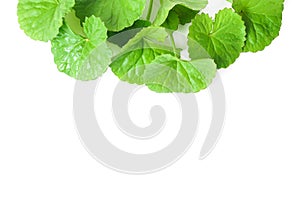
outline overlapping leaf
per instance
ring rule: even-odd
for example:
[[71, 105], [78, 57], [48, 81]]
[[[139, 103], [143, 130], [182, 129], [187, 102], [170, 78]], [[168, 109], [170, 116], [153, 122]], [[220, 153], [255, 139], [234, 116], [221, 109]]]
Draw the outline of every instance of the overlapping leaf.
[[174, 56], [165, 54], [158, 57], [150, 64], [145, 66], [145, 71], [143, 75], [144, 81], [149, 88], [150, 89], [156, 92], [163, 93], [173, 92], [184, 93], [194, 93], [204, 89], [208, 87], [212, 81], [215, 76], [216, 72], [216, 65], [212, 59], [202, 59], [191, 61], [187, 61], [181, 60]]
[[[180, 5], [176, 5], [171, 11], [177, 14], [178, 18], [179, 18], [180, 24], [184, 25], [185, 24], [190, 23], [192, 19], [196, 18], [195, 17], [199, 12], [199, 10], [195, 10], [195, 8], [190, 8]], [[203, 2], [203, 8], [205, 7], [204, 4], [205, 5]]]
[[162, 28], [151, 27], [144, 29], [139, 33], [124, 46], [121, 55], [116, 57], [111, 65], [112, 70], [121, 80], [137, 84], [145, 84], [152, 90], [158, 92], [197, 92], [205, 88], [209, 85], [216, 73], [216, 65], [212, 59], [202, 59], [191, 61], [184, 61], [177, 57], [179, 56], [175, 51], [175, 56], [171, 47], [165, 44], [168, 33]]
[[180, 20], [178, 16], [174, 11], [170, 11], [168, 16], [166, 20], [161, 26], [166, 28], [170, 30], [175, 30], [173, 31], [177, 30], [180, 23]]
[[74, 0], [19, 0], [18, 7], [18, 11], [17, 11], [20, 28], [30, 37], [35, 40], [48, 41], [54, 38], [58, 33], [60, 28], [63, 24], [63, 18], [71, 9], [75, 4]]
[[201, 58], [210, 57], [214, 59], [219, 69], [220, 68], [226, 68], [236, 60], [239, 56], [242, 51], [244, 45], [245, 37], [245, 28], [244, 23], [239, 15], [235, 13], [230, 9], [224, 9], [217, 14], [214, 21], [206, 14], [197, 15], [193, 21], [189, 31], [189, 47], [190, 57], [194, 59]]
[[283, 4], [284, 0], [233, 0], [233, 7], [236, 11], [236, 12], [240, 14], [245, 22], [246, 27], [247, 37], [246, 44], [243, 51], [247, 51], [256, 52], [262, 50], [267, 46], [271, 44], [271, 43], [279, 34], [281, 26], [282, 18]]
[[122, 47], [139, 32], [144, 28], [152, 25], [150, 21], [144, 20], [137, 20], [132, 26], [121, 31], [117, 32], [108, 32], [109, 41], [113, 43], [118, 45], [118, 46]]
[[187, 8], [194, 10], [198, 10], [198, 11], [204, 8], [205, 8], [208, 3], [208, 0], [160, 0], [160, 8], [155, 19], [154, 24], [159, 26], [160, 25], [164, 23], [168, 16], [170, 11], [171, 10], [177, 5], [181, 5]]
[[73, 32], [70, 27], [66, 24], [63, 25], [57, 37], [52, 40], [52, 50], [54, 58], [59, 70], [64, 73], [79, 80], [92, 80], [97, 78], [103, 74], [106, 70], [110, 62], [112, 54], [106, 43], [107, 34], [107, 30], [100, 18], [94, 16], [87, 18], [83, 26], [83, 32], [85, 33], [86, 37], [81, 36]]
[[180, 23], [182, 25], [192, 22], [190, 21], [197, 15], [199, 11], [190, 9], [184, 6], [180, 5], [177, 5], [171, 9], [166, 20], [165, 21], [161, 26], [165, 27], [168, 29], [173, 30], [177, 30]]
[[146, 0], [129, 0], [131, 1], [125, 0], [76, 0], [75, 9], [78, 17], [83, 20], [88, 16], [94, 15], [101, 18], [104, 22], [106, 26], [109, 31], [119, 31], [123, 29], [132, 25], [135, 21], [139, 19], [142, 14], [146, 4]]
[[[218, 68], [225, 68], [234, 62], [243, 51], [249, 51], [254, 52], [262, 50], [272, 42], [279, 34], [282, 18], [283, 4], [284, 0], [226, 0], [232, 3], [233, 9], [222, 9], [213, 19], [207, 14], [197, 14], [208, 4], [208, 0], [94, 0], [19, 0], [18, 7], [18, 17], [20, 26], [28, 36], [35, 40], [47, 41], [51, 40], [54, 59], [59, 70], [78, 80], [93, 80], [102, 75], [110, 65], [112, 70], [120, 79], [131, 83], [147, 85], [150, 89], [156, 92], [182, 92], [186, 93], [197, 92], [207, 87], [212, 81]], [[178, 30], [181, 23], [182, 25], [192, 22], [189, 29], [188, 42], [188, 49], [191, 60], [181, 60], [181, 49], [176, 48], [176, 43], [183, 47], [182, 41], [178, 43], [174, 37], [174, 31]]]
[[110, 66], [113, 72], [122, 80], [126, 81], [130, 83], [143, 84], [144, 82], [143, 76], [146, 65], [151, 63], [155, 58], [163, 54], [172, 54], [172, 48], [164, 44], [168, 35], [164, 28], [156, 27], [149, 27], [142, 30], [123, 47], [120, 55], [115, 58]]

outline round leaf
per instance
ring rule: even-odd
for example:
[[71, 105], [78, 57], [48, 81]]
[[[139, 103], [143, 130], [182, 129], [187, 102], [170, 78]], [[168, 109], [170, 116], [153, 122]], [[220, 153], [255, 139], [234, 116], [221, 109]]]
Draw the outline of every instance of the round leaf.
[[214, 21], [206, 14], [197, 15], [193, 21], [189, 31], [189, 41], [188, 39], [190, 57], [193, 59], [204, 58], [210, 57], [214, 59], [219, 69], [220, 68], [226, 68], [236, 60], [239, 56], [242, 51], [244, 44], [245, 38], [245, 34], [246, 36], [244, 23], [239, 15], [235, 13], [230, 9], [224, 9], [217, 14]]
[[181, 60], [174, 56], [165, 54], [158, 57], [150, 64], [145, 66], [144, 79], [145, 83], [151, 90], [162, 93], [174, 92], [187, 93], [191, 93], [198, 92], [208, 87], [212, 81], [215, 76], [216, 72], [216, 65], [212, 59], [202, 59], [191, 61], [187, 61]]
[[83, 28], [86, 38], [82, 36], [75, 34], [67, 24], [63, 25], [58, 36], [52, 40], [52, 52], [54, 56], [55, 63], [56, 63], [59, 70], [76, 79], [81, 80], [93, 80], [99, 77], [107, 70], [112, 54], [106, 43], [107, 34], [107, 30], [103, 22], [98, 18], [93, 16], [85, 20], [87, 21], [83, 24]]
[[255, 52], [263, 50], [266, 46], [270, 45], [273, 40], [278, 36], [281, 27], [283, 6], [283, 0], [233, 0], [233, 7], [236, 11], [236, 12], [240, 14], [245, 22], [246, 27], [247, 37], [246, 44], [243, 51], [249, 52], [247, 51]]
[[63, 23], [63, 18], [71, 9], [75, 4], [74, 0], [19, 0], [17, 13], [20, 27], [28, 36], [35, 40], [48, 41], [52, 39], [59, 33], [59, 29]]
[[166, 39], [168, 34], [164, 28], [158, 27], [148, 27], [141, 31], [133, 38], [122, 48], [122, 52], [115, 58], [110, 66], [115, 75], [116, 75], [122, 80], [126, 81], [130, 83], [142, 84], [144, 83], [143, 76], [146, 65], [151, 63], [155, 58], [163, 54], [172, 53], [172, 48], [163, 44]]
[[146, 4], [146, 0], [100, 0], [76, 0], [75, 10], [78, 17], [83, 20], [87, 17], [94, 15], [101, 18], [104, 22], [109, 31], [119, 31], [125, 28], [130, 26], [138, 19], [139, 19], [142, 14]]

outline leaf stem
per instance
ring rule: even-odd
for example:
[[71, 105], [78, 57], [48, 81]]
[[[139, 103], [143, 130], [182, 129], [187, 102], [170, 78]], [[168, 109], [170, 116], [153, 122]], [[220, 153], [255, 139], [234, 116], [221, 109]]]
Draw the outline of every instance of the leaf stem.
[[170, 32], [169, 37], [170, 35], [170, 40], [172, 45], [173, 51], [175, 58], [177, 56], [176, 53], [176, 45], [175, 40], [173, 34], [173, 32]]
[[146, 21], [150, 21], [151, 16], [153, 7], [153, 2], [155, 1], [151, 0], [150, 0], [149, 7], [146, 19], [148, 20]]

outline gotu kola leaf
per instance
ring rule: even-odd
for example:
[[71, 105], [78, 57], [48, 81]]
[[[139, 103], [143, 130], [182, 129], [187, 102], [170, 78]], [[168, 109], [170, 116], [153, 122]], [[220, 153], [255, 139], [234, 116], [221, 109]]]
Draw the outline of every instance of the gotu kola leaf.
[[177, 5], [181, 5], [187, 8], [195, 10], [199, 10], [198, 11], [204, 8], [205, 8], [208, 3], [208, 0], [160, 0], [160, 8], [157, 14], [155, 21], [154, 20], [154, 25], [156, 25], [158, 26], [164, 23], [168, 16], [170, 11], [171, 10]]
[[171, 10], [169, 13], [169, 14], [166, 20], [161, 26], [167, 28], [165, 29], [173, 30], [175, 30], [173, 31], [177, 30], [180, 23], [180, 20], [178, 16], [175, 12]]
[[144, 29], [126, 44], [122, 49], [122, 53], [114, 59], [111, 65], [112, 70], [121, 80], [141, 85], [146, 84], [151, 90], [162, 93], [173, 92], [189, 93], [190, 92], [197, 92], [205, 88], [210, 84], [216, 73], [216, 65], [212, 59], [200, 59], [192, 61], [185, 61], [180, 59], [177, 50], [174, 55], [173, 48], [166, 44], [166, 40], [168, 35], [167, 31], [163, 28], [155, 27], [149, 27]]
[[[195, 18], [195, 17], [199, 12], [199, 10], [193, 10], [197, 8], [188, 8], [184, 6], [180, 5], [176, 5], [171, 11], [172, 11], [177, 14], [180, 21], [180, 24], [185, 25], [183, 24], [190, 23], [193, 18]], [[203, 5], [205, 5], [204, 3]]]
[[185, 61], [178, 58], [174, 56], [169, 54], [165, 54], [158, 57], [150, 64], [145, 66], [145, 71], [143, 75], [143, 79], [150, 90], [161, 93], [167, 93], [171, 92], [186, 93], [198, 92], [208, 87], [212, 81], [215, 76], [216, 72], [216, 65], [212, 59], [202, 59], [190, 61]]
[[171, 30], [177, 30], [179, 24], [184, 25], [191, 22], [191, 21], [199, 12], [199, 10], [193, 10], [181, 5], [177, 5], [171, 9], [166, 20], [165, 21], [161, 26], [162, 26]]
[[145, 68], [145, 65], [149, 64], [157, 57], [163, 54], [173, 54], [173, 49], [169, 46], [164, 44], [168, 35], [165, 29], [161, 27], [149, 27], [143, 29], [123, 47], [120, 54], [114, 58], [112, 63], [110, 66], [115, 75], [117, 75], [121, 80], [126, 81], [130, 83], [142, 84], [144, 83], [143, 76]]
[[66, 24], [63, 25], [57, 37], [52, 40], [52, 52], [54, 56], [55, 63], [57, 64], [59, 70], [76, 79], [81, 80], [92, 80], [97, 78], [103, 74], [106, 70], [111, 60], [112, 54], [106, 43], [107, 35], [107, 30], [104, 24], [101, 19], [94, 16], [90, 16], [92, 17], [86, 19], [85, 23], [83, 25], [83, 32], [85, 33], [86, 37], [81, 36], [73, 32], [70, 27]]
[[152, 25], [150, 21], [142, 20], [136, 20], [132, 26], [124, 29], [120, 32], [108, 32], [108, 38], [109, 42], [116, 44], [121, 47], [123, 46], [132, 38], [139, 32], [144, 28]]
[[30, 37], [35, 40], [45, 41], [45, 42], [50, 40], [54, 38], [58, 33], [60, 28], [63, 24], [63, 18], [71, 9], [75, 4], [74, 0], [19, 0], [18, 7], [17, 11], [19, 24], [21, 29]]
[[262, 50], [267, 46], [271, 44], [271, 42], [278, 36], [281, 27], [283, 6], [283, 0], [233, 0], [233, 7], [236, 11], [236, 12], [240, 14], [245, 22], [247, 35], [246, 38], [246, 44], [243, 51], [249, 52], [247, 51], [256, 52]]
[[217, 14], [214, 21], [206, 14], [197, 15], [192, 22], [189, 33], [188, 38], [189, 51], [191, 59], [204, 58], [210, 57], [214, 59], [219, 69], [220, 68], [226, 68], [236, 60], [239, 56], [242, 51], [243, 45], [244, 47], [245, 35], [246, 35], [244, 23], [239, 15], [235, 13], [230, 9], [224, 9]]
[[109, 31], [119, 31], [123, 29], [132, 25], [135, 21], [139, 19], [142, 14], [146, 4], [146, 0], [129, 0], [131, 1], [125, 0], [76, 0], [75, 8], [77, 16], [82, 20], [89, 16], [94, 15], [101, 18], [104, 22]]

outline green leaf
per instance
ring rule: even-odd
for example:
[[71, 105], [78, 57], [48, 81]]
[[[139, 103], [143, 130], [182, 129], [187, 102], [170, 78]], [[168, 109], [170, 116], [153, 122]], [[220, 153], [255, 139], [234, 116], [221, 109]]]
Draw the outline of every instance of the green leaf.
[[160, 8], [157, 14], [157, 16], [154, 22], [154, 25], [158, 26], [164, 23], [164, 22], [167, 18], [171, 9], [175, 7], [177, 5], [181, 5], [187, 8], [195, 10], [201, 10], [206, 7], [207, 3], [208, 5], [208, 0], [160, 0]]
[[141, 31], [133, 38], [122, 48], [122, 52], [115, 58], [110, 66], [115, 75], [119, 77], [121, 80], [126, 81], [130, 83], [143, 84], [144, 82], [142, 75], [144, 74], [145, 65], [150, 63], [158, 56], [164, 54], [173, 53], [172, 48], [164, 44], [168, 35], [164, 28], [156, 27], [148, 27]]
[[194, 93], [204, 89], [208, 87], [211, 83], [216, 74], [216, 65], [212, 59], [203, 59], [191, 61], [183, 61], [178, 58], [171, 55], [163, 55], [158, 57], [150, 64], [146, 66], [144, 74], [144, 79], [147, 86], [152, 90], [156, 92], [163, 93], [173, 92], [184, 93]]
[[63, 23], [63, 18], [71, 9], [75, 4], [74, 0], [19, 0], [17, 11], [18, 19], [21, 29], [24, 30], [25, 34], [34, 40], [38, 40], [47, 42], [52, 39], [58, 34], [59, 30]]
[[86, 37], [83, 37], [77, 34], [75, 34], [67, 24], [64, 24], [60, 30], [60, 32], [57, 37], [52, 40], [52, 52], [59, 71], [63, 72], [72, 77], [79, 80], [93, 80], [97, 78], [103, 74], [107, 69], [111, 59], [112, 53], [108, 47], [106, 43], [107, 35], [107, 30], [103, 22], [98, 18], [94, 16], [87, 18], [83, 26], [83, 30]]
[[169, 13], [168, 18], [166, 20], [161, 26], [166, 28], [170, 30], [174, 30], [174, 31], [178, 29], [178, 26], [180, 22], [180, 20], [178, 16], [175, 12], [171, 10]]
[[112, 57], [118, 56], [121, 52], [121, 48], [117, 45], [108, 41], [106, 42], [109, 48], [111, 49], [112, 53]]
[[214, 21], [206, 14], [197, 15], [192, 22], [189, 33], [189, 41], [188, 39], [190, 57], [193, 59], [204, 58], [210, 57], [214, 59], [219, 69], [220, 68], [226, 68], [236, 60], [239, 56], [242, 51], [244, 45], [245, 37], [245, 28], [244, 23], [239, 15], [235, 13], [230, 9], [224, 9], [217, 14]]
[[124, 30], [116, 32], [112, 31], [108, 31], [108, 37], [111, 37], [120, 33], [121, 32], [122, 32], [134, 29], [140, 29], [151, 26], [152, 25], [150, 21], [144, 20], [138, 20], [136, 21], [135, 21], [133, 25], [124, 29]]
[[131, 1], [125, 0], [76, 0], [75, 10], [78, 17], [82, 20], [89, 16], [94, 15], [101, 18], [104, 22], [109, 31], [119, 31], [125, 28], [130, 26], [138, 19], [139, 19], [142, 14], [146, 4], [146, 0], [129, 0]]
[[282, 22], [283, 0], [233, 0], [233, 7], [236, 11], [236, 12], [240, 14], [245, 22], [247, 35], [246, 39], [246, 44], [243, 51], [249, 52], [255, 52], [263, 50], [265, 47], [270, 45], [271, 43], [279, 34]]
[[75, 10], [72, 10], [70, 13], [65, 16], [64, 20], [67, 25], [68, 23], [68, 25], [75, 34], [78, 34], [84, 37], [86, 37], [86, 35], [85, 34], [79, 18], [76, 15]]
[[200, 10], [204, 8], [205, 8], [208, 3], [208, 1], [206, 0], [167, 0], [171, 2], [172, 2], [176, 5], [182, 5], [188, 8], [196, 10]]
[[199, 12], [199, 10], [194, 10], [194, 8], [192, 9], [186, 7], [181, 5], [176, 5], [171, 11], [172, 13], [172, 11], [176, 13], [177, 14], [180, 21], [180, 24], [184, 25], [185, 24], [190, 23], [192, 19], [196, 18], [195, 17]]
[[144, 20], [138, 20], [134, 22], [134, 24], [130, 27], [126, 28], [123, 30], [119, 32], [108, 32], [109, 41], [120, 46], [121, 47], [123, 46], [132, 38], [139, 32], [143, 29], [142, 28], [151, 26], [151, 22]]
[[191, 21], [199, 12], [200, 11], [190, 9], [184, 6], [180, 5], [177, 5], [171, 9], [166, 20], [165, 21], [161, 26], [171, 30], [177, 30], [179, 24], [184, 25], [191, 22]]

